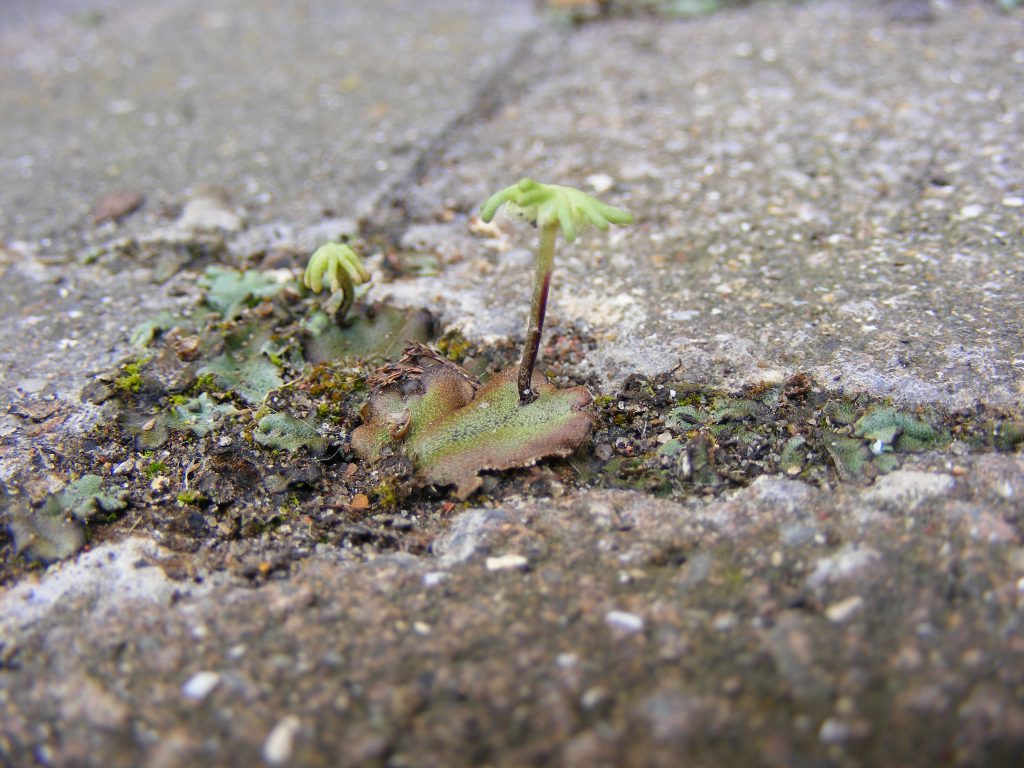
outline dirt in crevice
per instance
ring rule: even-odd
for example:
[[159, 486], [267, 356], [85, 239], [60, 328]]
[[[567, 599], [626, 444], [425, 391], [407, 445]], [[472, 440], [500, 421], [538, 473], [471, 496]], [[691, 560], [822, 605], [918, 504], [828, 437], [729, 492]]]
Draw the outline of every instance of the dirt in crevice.
[[[124, 510], [94, 513], [84, 525], [88, 547], [133, 533], [146, 533], [172, 550], [200, 554], [207, 570], [226, 570], [255, 584], [287, 574], [295, 562], [321, 549], [355, 559], [371, 559], [383, 553], [429, 554], [432, 541], [458, 511], [469, 506], [498, 506], [525, 497], [567, 495], [581, 488], [627, 488], [672, 499], [712, 498], [766, 474], [793, 477], [822, 487], [841, 482], [864, 483], [898, 467], [910, 454], [931, 451], [956, 456], [979, 451], [1019, 451], [1024, 437], [1024, 418], [1018, 413], [980, 408], [969, 413], [946, 413], [931, 409], [902, 410], [880, 400], [824, 390], [805, 374], [738, 392], [726, 392], [687, 381], [685, 371], [673, 370], [655, 377], [629, 376], [617, 392], [602, 394], [573, 374], [597, 343], [578, 327], [552, 327], [542, 350], [543, 370], [559, 387], [585, 383], [594, 391], [592, 438], [574, 455], [524, 469], [487, 474], [482, 490], [465, 502], [454, 502], [446, 488], [420, 487], [410, 462], [397, 454], [369, 467], [357, 461], [347, 444], [368, 395], [365, 380], [378, 362], [372, 356], [340, 362], [303, 360], [299, 318], [316, 309], [312, 300], [286, 289], [273, 297], [248, 302], [231, 321], [216, 318], [203, 328], [158, 330], [148, 348], [98, 379], [91, 395], [104, 403], [109, 418], [88, 433], [47, 445], [49, 471], [68, 480], [94, 474], [128, 503]], [[511, 343], [484, 349], [449, 331], [433, 341], [442, 354], [483, 376], [515, 364], [519, 349]], [[15, 477], [6, 515], [39, 515], [45, 500], [26, 475]], [[0, 537], [0, 583], [10, 583], [36, 564], [15, 551], [15, 541]], [[269, 328], [261, 347], [238, 345], [224, 377], [201, 371], [221, 359], [240, 327], [255, 335]], [[21, 402], [23, 430], [37, 429], [40, 418], [53, 418], [43, 403]], [[280, 378], [259, 402], [241, 392], [270, 374]], [[202, 578], [183, 566], [178, 578]]]

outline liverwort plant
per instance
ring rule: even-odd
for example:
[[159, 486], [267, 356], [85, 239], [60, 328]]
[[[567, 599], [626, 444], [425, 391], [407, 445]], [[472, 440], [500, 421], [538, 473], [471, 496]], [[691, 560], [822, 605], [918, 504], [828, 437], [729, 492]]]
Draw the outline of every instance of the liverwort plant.
[[335, 314], [338, 321], [343, 320], [351, 308], [355, 298], [355, 286], [366, 282], [371, 278], [353, 249], [345, 244], [332, 242], [320, 246], [312, 255], [303, 276], [303, 284], [311, 290], [318, 293], [322, 291], [326, 277], [332, 293], [332, 299], [341, 292], [341, 302]]
[[519, 365], [496, 373], [482, 383], [437, 352], [421, 344], [409, 344], [399, 362], [384, 366], [369, 377], [370, 396], [360, 413], [363, 423], [351, 433], [351, 450], [370, 464], [392, 455], [403, 455], [413, 465], [417, 482], [438, 486], [455, 486], [456, 497], [465, 499], [482, 485], [484, 473], [530, 466], [543, 458], [568, 456], [585, 442], [593, 426], [593, 417], [586, 411], [593, 398], [584, 385], [559, 389], [534, 370], [543, 327], [558, 232], [571, 244], [582, 228], [592, 225], [606, 231], [610, 224], [632, 223], [632, 216], [570, 187], [541, 184], [526, 178], [491, 197], [482, 207], [481, 218], [489, 222], [503, 204], [541, 230], [533, 298], [526, 340]]
[[556, 239], [559, 229], [567, 243], [573, 243], [581, 229], [591, 224], [604, 232], [611, 224], [624, 225], [633, 223], [633, 217], [627, 212], [603, 203], [573, 187], [540, 183], [525, 177], [517, 183], [501, 190], [489, 198], [481, 208], [480, 215], [483, 222], [490, 222], [500, 207], [505, 204], [507, 212], [528, 221], [538, 228], [540, 233], [535, 272], [534, 288], [528, 328], [519, 365], [517, 383], [521, 403], [525, 405], [537, 398], [531, 382], [541, 339], [554, 260]]

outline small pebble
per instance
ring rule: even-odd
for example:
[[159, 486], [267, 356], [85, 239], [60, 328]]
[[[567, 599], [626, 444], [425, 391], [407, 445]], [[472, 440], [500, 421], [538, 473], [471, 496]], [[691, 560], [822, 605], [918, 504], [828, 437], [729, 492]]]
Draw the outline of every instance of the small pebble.
[[241, 229], [243, 223], [241, 217], [218, 195], [205, 193], [187, 202], [178, 221], [178, 225], [185, 229], [196, 230], [221, 230], [231, 232]]
[[291, 757], [294, 746], [294, 740], [301, 726], [299, 719], [293, 715], [288, 715], [279, 721], [269, 734], [264, 743], [262, 752], [264, 760], [271, 765], [285, 765]]
[[129, 471], [133, 468], [135, 463], [134, 458], [129, 457], [129, 458], [113, 466], [111, 474], [116, 475], [120, 475]]
[[504, 237], [504, 232], [494, 223], [483, 222], [481, 219], [474, 217], [469, 221], [469, 228], [472, 233], [494, 239], [498, 239]]
[[16, 386], [21, 391], [28, 394], [35, 394], [40, 392], [46, 388], [49, 383], [46, 379], [40, 378], [27, 378], [19, 381]]
[[848, 720], [837, 718], [828, 718], [821, 725], [818, 736], [820, 741], [825, 744], [841, 744], [851, 741], [862, 739], [870, 734], [870, 728], [867, 723], [855, 720]]
[[485, 562], [487, 571], [522, 570], [526, 568], [528, 564], [528, 559], [518, 554], [507, 554], [494, 557], [488, 557]]
[[423, 575], [422, 580], [423, 583], [427, 588], [436, 586], [442, 583], [448, 579], [448, 573], [441, 571], [436, 571], [434, 572], [429, 572]]
[[1001, 204], [1006, 207], [1015, 208], [1024, 207], [1024, 197], [1014, 196], [1008, 196], [1001, 199]]
[[846, 621], [859, 611], [863, 607], [864, 601], [860, 596], [853, 596], [828, 606], [825, 611], [826, 618], [835, 623], [841, 623]]
[[585, 690], [580, 699], [580, 705], [585, 710], [593, 710], [599, 707], [609, 700], [609, 693], [606, 688], [599, 686], [594, 686]]
[[593, 174], [586, 177], [586, 183], [596, 192], [600, 194], [609, 190], [613, 187], [614, 181], [612, 177], [606, 174]]
[[978, 217], [984, 213], [984, 207], [978, 204], [966, 205], [960, 210], [959, 214], [962, 219], [973, 219]]
[[562, 653], [557, 656], [555, 661], [558, 666], [565, 669], [577, 666], [580, 660], [578, 655], [574, 653]]
[[725, 612], [716, 615], [713, 619], [712, 624], [713, 628], [717, 631], [728, 631], [734, 628], [737, 623], [737, 619], [736, 615], [730, 612]]
[[182, 693], [185, 698], [195, 701], [201, 701], [212, 692], [220, 682], [221, 677], [217, 672], [209, 671], [201, 671], [192, 676], [182, 687]]
[[644, 628], [644, 622], [643, 618], [635, 614], [623, 611], [613, 610], [605, 614], [605, 622], [615, 628], [624, 630], [630, 632], [641, 632]]
[[[873, 548], [866, 546], [847, 545], [831, 556], [818, 559], [815, 564], [813, 571], [807, 579], [808, 586], [816, 589], [828, 584], [834, 584], [858, 578], [882, 560], [881, 554]], [[819, 534], [815, 536], [816, 543], [825, 544], [825, 538]]]

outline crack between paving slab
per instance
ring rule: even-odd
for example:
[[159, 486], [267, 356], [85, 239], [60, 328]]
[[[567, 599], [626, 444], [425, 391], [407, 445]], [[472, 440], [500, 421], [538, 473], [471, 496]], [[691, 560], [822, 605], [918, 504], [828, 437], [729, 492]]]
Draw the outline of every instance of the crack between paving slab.
[[388, 188], [371, 208], [371, 212], [360, 222], [360, 232], [366, 238], [382, 238], [392, 243], [398, 243], [407, 227], [414, 221], [405, 204], [406, 191], [422, 182], [432, 168], [436, 167], [456, 139], [470, 129], [494, 117], [502, 107], [519, 97], [530, 88], [531, 84], [540, 80], [548, 68], [546, 47], [564, 36], [548, 26], [543, 26], [524, 36], [512, 52], [484, 79], [467, 108], [451, 120], [419, 154], [411, 169]]

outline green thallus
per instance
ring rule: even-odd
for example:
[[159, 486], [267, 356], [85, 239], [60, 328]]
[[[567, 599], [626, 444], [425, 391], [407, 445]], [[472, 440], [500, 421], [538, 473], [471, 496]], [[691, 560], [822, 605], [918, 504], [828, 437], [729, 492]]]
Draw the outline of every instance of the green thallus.
[[324, 278], [328, 280], [333, 295], [341, 291], [343, 296], [341, 305], [335, 314], [339, 321], [345, 317], [354, 302], [355, 294], [355, 286], [366, 282], [370, 279], [370, 275], [360, 262], [359, 258], [352, 248], [345, 244], [331, 242], [321, 246], [314, 252], [304, 273], [303, 280], [304, 285], [311, 290], [318, 293], [322, 291]]
[[533, 297], [528, 328], [520, 363], [517, 381], [521, 404], [530, 403], [536, 397], [530, 384], [540, 344], [553, 264], [556, 238], [559, 227], [567, 243], [573, 243], [579, 231], [591, 224], [604, 232], [611, 224], [631, 224], [634, 218], [625, 211], [605, 204], [573, 187], [539, 183], [524, 177], [519, 182], [496, 193], [482, 205], [480, 215], [483, 222], [490, 222], [499, 208], [506, 203], [508, 213], [527, 220], [539, 228], [540, 238], [537, 257]]

